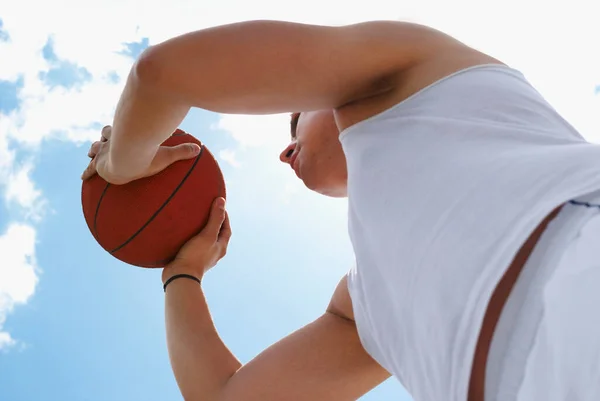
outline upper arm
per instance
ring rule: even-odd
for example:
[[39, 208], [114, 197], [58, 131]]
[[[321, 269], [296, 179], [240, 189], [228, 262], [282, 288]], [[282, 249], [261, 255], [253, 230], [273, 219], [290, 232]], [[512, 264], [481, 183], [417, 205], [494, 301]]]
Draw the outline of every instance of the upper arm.
[[348, 314], [349, 300], [345, 276], [339, 283], [326, 313], [313, 322], [271, 346], [241, 368], [228, 382], [219, 401], [256, 401], [277, 400], [300, 401], [348, 401], [357, 399], [390, 377], [389, 373], [370, 357], [361, 345], [354, 321]]
[[147, 49], [135, 65], [139, 78], [186, 101], [192, 106], [223, 113], [264, 114], [338, 108], [350, 102], [389, 90], [398, 72], [409, 68], [437, 52], [440, 47], [459, 44], [440, 32], [420, 25], [391, 21], [378, 21], [335, 27], [275, 21], [251, 21], [204, 29], [171, 39]]
[[330, 313], [325, 313], [320, 318], [272, 345], [235, 373], [225, 386], [218, 401], [257, 401], [276, 400], [299, 401], [347, 401], [356, 400], [389, 377], [389, 373], [374, 361], [361, 346], [354, 323]]

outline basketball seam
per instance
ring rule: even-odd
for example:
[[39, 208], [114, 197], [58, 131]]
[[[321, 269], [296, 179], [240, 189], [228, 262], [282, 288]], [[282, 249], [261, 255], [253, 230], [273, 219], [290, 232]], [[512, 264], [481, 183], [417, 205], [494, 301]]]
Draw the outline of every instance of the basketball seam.
[[199, 153], [194, 162], [184, 177], [172, 193], [165, 201], [155, 212], [148, 220], [145, 224], [144, 224], [128, 239], [123, 243], [114, 249], [108, 252], [112, 254], [118, 251], [124, 247], [129, 243], [142, 232], [167, 205], [170, 201], [176, 194], [183, 185], [196, 166], [202, 155], [204, 150], [204, 145], [202, 145]]
[[97, 219], [102, 201], [111, 183], [107, 183], [101, 195], [97, 205], [94, 217], [93, 234], [96, 239], [98, 237], [97, 232]]

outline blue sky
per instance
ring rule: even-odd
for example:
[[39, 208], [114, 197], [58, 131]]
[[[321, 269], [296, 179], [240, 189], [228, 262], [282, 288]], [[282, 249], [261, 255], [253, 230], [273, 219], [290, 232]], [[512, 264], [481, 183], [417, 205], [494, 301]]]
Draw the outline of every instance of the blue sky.
[[[0, 400], [5, 401], [145, 401], [181, 399], [167, 357], [160, 272], [127, 266], [109, 256], [93, 241], [81, 213], [79, 175], [87, 163], [86, 150], [103, 125], [109, 123], [130, 65], [145, 47], [179, 33], [222, 23], [257, 18], [273, 18], [315, 23], [343, 24], [373, 19], [408, 19], [430, 24], [501, 58], [523, 71], [556, 108], [590, 140], [600, 140], [600, 59], [589, 51], [600, 32], [582, 0], [577, 22], [571, 29], [556, 31], [553, 18], [561, 12], [547, 7], [548, 16], [541, 17], [535, 9], [523, 9], [516, 0], [492, 16], [475, 2], [461, 1], [450, 6], [433, 0], [409, 6], [375, 0], [366, 5], [337, 12], [348, 3], [336, 0], [326, 4], [310, 0], [294, 10], [259, 0], [248, 10], [241, 1], [225, 0], [210, 11], [182, 0], [170, 9], [149, 5], [140, 13], [134, 1], [109, 1], [93, 11], [73, 0], [64, 0], [61, 6], [80, 16], [70, 19], [45, 2], [34, 4], [40, 19], [32, 18], [30, 2], [14, 2], [0, 10], [0, 60], [0, 88], [0, 252], [5, 257], [0, 267]], [[346, 201], [324, 198], [303, 188], [289, 169], [278, 162], [278, 152], [287, 142], [288, 116], [231, 116], [193, 110], [181, 126], [202, 140], [217, 157], [227, 179], [228, 207], [234, 232], [227, 257], [205, 278], [205, 291], [219, 334], [240, 360], [246, 362], [268, 346], [321, 315], [340, 277], [351, 267], [353, 256], [346, 230]], [[410, 400], [398, 382], [390, 380], [364, 397], [365, 401]], [[504, 35], [506, 19], [500, 18], [503, 11], [511, 19], [512, 33]], [[534, 18], [538, 25], [538, 36], [527, 35]], [[466, 9], [480, 17], [461, 21]], [[510, 15], [511, 7], [521, 7], [519, 16]], [[577, 60], [577, 73], [566, 73], [573, 69], [572, 60]]]
[[84, 67], [78, 66], [76, 63], [59, 59], [54, 50], [54, 40], [50, 36], [42, 49], [42, 55], [51, 67], [46, 71], [39, 72], [39, 78], [51, 91], [55, 86], [60, 86], [67, 89], [70, 89], [84, 84], [92, 79], [91, 73]]

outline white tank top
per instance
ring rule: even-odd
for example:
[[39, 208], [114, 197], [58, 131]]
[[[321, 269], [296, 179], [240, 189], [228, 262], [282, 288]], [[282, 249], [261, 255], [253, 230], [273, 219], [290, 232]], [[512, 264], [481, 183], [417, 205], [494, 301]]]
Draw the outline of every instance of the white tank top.
[[485, 310], [493, 290], [522, 244], [539, 223], [556, 207], [566, 201], [600, 188], [600, 146], [589, 143], [551, 107], [518, 71], [501, 65], [482, 65], [460, 71], [438, 81], [391, 108], [343, 131], [340, 135], [348, 166], [349, 231], [356, 258], [356, 266], [348, 273], [348, 284], [360, 339], [367, 352], [399, 380], [416, 401], [466, 401], [473, 356]]

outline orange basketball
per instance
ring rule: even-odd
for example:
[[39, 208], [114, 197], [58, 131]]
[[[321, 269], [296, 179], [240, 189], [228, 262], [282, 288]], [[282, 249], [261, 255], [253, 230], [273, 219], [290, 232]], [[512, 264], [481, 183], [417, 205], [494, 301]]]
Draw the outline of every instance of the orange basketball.
[[222, 173], [216, 160], [210, 151], [198, 139], [178, 129], [173, 135], [164, 142], [162, 146], [174, 146], [182, 143], [195, 142], [201, 146], [201, 150], [196, 158], [176, 162], [158, 174], [122, 185], [113, 185], [96, 175], [82, 183], [82, 204], [84, 217], [89, 228], [96, 241], [109, 253], [123, 262], [140, 267], [162, 267], [171, 262], [179, 250], [189, 239], [201, 231], [207, 222], [211, 206], [216, 197], [226, 197], [226, 190]]

